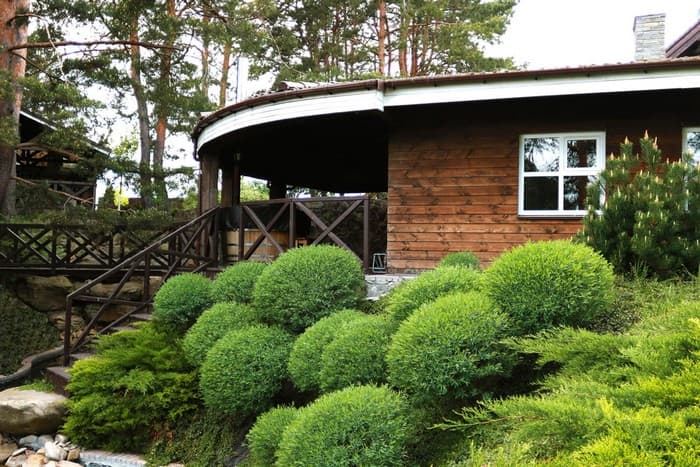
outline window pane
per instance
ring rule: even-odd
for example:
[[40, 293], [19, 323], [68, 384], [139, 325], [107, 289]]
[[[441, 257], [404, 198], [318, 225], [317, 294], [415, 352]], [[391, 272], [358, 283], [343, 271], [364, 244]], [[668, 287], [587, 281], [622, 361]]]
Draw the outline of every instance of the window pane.
[[558, 138], [548, 137], [540, 138], [524, 138], [524, 172], [551, 172], [559, 170], [559, 165], [560, 143]]
[[558, 210], [558, 182], [557, 177], [528, 177], [524, 179], [524, 210]]
[[578, 176], [576, 177], [568, 176], [564, 178], [564, 210], [586, 210], [585, 201], [588, 183], [589, 184], [596, 178], [592, 176]]
[[597, 143], [595, 139], [579, 139], [575, 140], [567, 140], [567, 168], [590, 168], [596, 166], [596, 158], [597, 152], [596, 147]]
[[696, 131], [688, 131], [686, 138], [686, 147], [688, 151], [692, 153], [696, 161], [700, 161], [700, 130]]

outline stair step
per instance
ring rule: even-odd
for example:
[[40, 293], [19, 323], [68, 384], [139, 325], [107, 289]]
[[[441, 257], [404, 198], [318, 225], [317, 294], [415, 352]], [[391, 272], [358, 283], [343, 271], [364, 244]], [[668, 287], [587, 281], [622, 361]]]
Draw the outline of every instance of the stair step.
[[85, 359], [94, 356], [94, 353], [87, 352], [83, 352], [81, 353], [74, 353], [70, 355], [71, 363], [71, 364], [75, 362], [76, 361]]
[[54, 366], [46, 368], [45, 377], [51, 385], [52, 384], [57, 392], [67, 397], [69, 396], [66, 386], [70, 379], [70, 375], [68, 372], [68, 367], [62, 366]]
[[116, 326], [112, 328], [110, 328], [110, 332], [128, 331], [132, 331], [136, 330], [136, 328], [131, 326], [125, 325], [121, 325], [123, 326]]
[[152, 320], [152, 314], [150, 313], [135, 313], [130, 316], [133, 320], [138, 321], [148, 321]]

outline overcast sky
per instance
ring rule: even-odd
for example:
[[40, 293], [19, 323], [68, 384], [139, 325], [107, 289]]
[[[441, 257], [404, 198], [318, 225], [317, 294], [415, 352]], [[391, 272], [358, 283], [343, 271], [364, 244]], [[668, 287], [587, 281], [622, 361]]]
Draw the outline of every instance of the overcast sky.
[[633, 25], [635, 16], [659, 13], [666, 13], [666, 30], [665, 37], [667, 46], [696, 23], [700, 9], [700, 0], [520, 0], [514, 11], [513, 17], [501, 44], [489, 50], [492, 55], [511, 56], [517, 63], [531, 69], [574, 66], [590, 64], [629, 62], [634, 59], [634, 44]]

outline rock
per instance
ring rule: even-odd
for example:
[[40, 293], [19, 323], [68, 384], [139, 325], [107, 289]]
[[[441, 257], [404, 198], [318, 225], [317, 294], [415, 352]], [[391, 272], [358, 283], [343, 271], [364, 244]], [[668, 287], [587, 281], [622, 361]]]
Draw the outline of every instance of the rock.
[[56, 461], [63, 460], [67, 459], [68, 455], [68, 451], [56, 443], [54, 442], [49, 442], [44, 445], [45, 453], [46, 457], [50, 460], [54, 460]]
[[78, 463], [68, 460], [63, 460], [56, 463], [56, 467], [82, 467], [82, 465]]
[[68, 448], [68, 453], [66, 459], [68, 461], [75, 461], [79, 460], [81, 452], [81, 450], [77, 447], [72, 447]]
[[44, 467], [44, 464], [47, 464], [46, 459], [44, 455], [42, 454], [35, 454], [28, 456], [28, 457], [26, 461], [26, 467]]
[[45, 312], [65, 309], [66, 297], [73, 289], [73, 285], [67, 277], [63, 276], [52, 276], [48, 277], [38, 276], [27, 276], [24, 281], [19, 283], [17, 287], [17, 296], [25, 303], [37, 310]]
[[59, 394], [29, 390], [20, 390], [16, 387], [0, 392], [0, 432], [18, 435], [25, 435], [39, 433], [54, 433], [63, 422], [66, 411], [66, 397]]
[[25, 451], [9, 458], [5, 464], [5, 467], [24, 467], [28, 461], [28, 457]]
[[18, 449], [18, 445], [10, 440], [5, 439], [0, 436], [0, 465], [4, 464]]
[[24, 447], [28, 447], [34, 450], [36, 450], [40, 447], [41, 447], [38, 442], [38, 438], [37, 436], [32, 434], [24, 437], [20, 438], [18, 442], [19, 446]]

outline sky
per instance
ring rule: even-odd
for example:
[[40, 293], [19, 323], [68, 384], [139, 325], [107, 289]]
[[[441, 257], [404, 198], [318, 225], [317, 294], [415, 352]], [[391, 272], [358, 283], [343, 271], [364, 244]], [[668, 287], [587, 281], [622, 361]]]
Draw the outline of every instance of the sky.
[[635, 16], [660, 13], [666, 13], [666, 47], [697, 22], [700, 10], [700, 0], [520, 0], [516, 6], [508, 29], [499, 45], [488, 49], [491, 55], [513, 57], [516, 63], [530, 69], [568, 67], [597, 64], [607, 64], [633, 61], [634, 56], [634, 42], [633, 27]]

